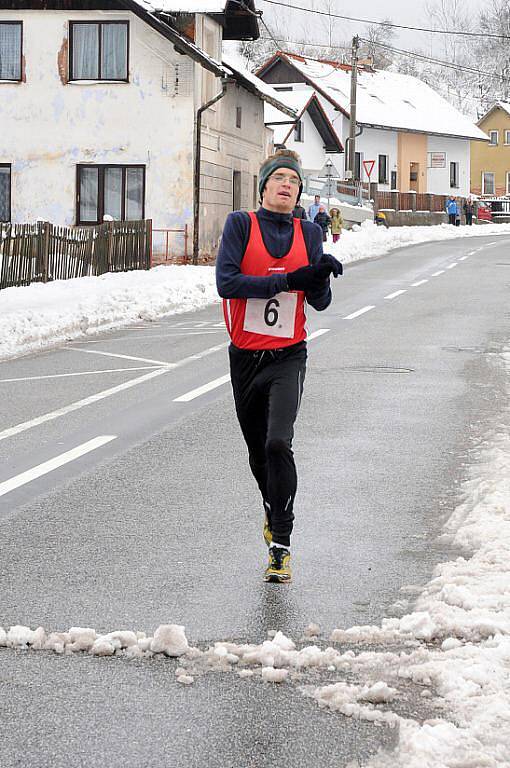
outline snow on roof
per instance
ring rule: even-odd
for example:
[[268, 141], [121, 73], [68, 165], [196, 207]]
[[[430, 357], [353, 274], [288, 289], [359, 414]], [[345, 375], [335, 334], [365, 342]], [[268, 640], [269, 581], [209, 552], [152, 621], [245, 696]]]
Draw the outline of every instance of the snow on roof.
[[154, 12], [197, 13], [223, 13], [228, 0], [136, 0], [144, 9], [150, 12]]
[[[451, 105], [424, 82], [414, 77], [393, 72], [360, 70], [358, 74], [357, 109], [357, 122], [369, 126], [417, 131], [423, 133], [487, 140], [486, 135], [468, 118]], [[348, 114], [350, 106], [350, 94], [351, 74], [349, 70], [341, 69], [331, 64], [301, 57], [283, 55], [294, 67], [308, 78], [311, 84]]]
[[280, 93], [248, 70], [242, 57], [233, 53], [223, 53], [222, 58], [222, 62], [224, 66], [250, 83], [265, 102], [274, 108], [274, 112], [280, 115], [280, 120], [287, 119], [288, 121], [291, 117], [297, 117], [295, 109], [282, 98]]

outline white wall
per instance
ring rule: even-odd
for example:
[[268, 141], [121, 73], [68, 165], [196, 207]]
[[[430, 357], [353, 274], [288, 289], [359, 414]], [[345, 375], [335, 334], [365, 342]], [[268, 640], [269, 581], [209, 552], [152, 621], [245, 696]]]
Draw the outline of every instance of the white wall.
[[[144, 164], [146, 168], [146, 217], [153, 219], [154, 227], [181, 227], [185, 222], [192, 225], [193, 95], [172, 97], [163, 88], [163, 81], [175, 62], [181, 63], [184, 57], [176, 54], [169, 43], [132, 14], [125, 12], [0, 11], [0, 20], [22, 20], [26, 71], [26, 83], [0, 83], [0, 163], [12, 163], [12, 221], [25, 222], [41, 217], [58, 224], [74, 224], [76, 220], [76, 165], [80, 163]], [[62, 83], [57, 64], [58, 56], [66, 56], [68, 20], [93, 20], [126, 19], [130, 20], [130, 83]]]
[[[375, 164], [370, 179], [371, 182], [378, 183], [379, 165], [379, 155], [388, 155], [387, 184], [379, 184], [379, 190], [391, 190], [391, 171], [397, 171], [397, 132], [364, 128], [363, 133], [356, 140], [356, 151], [361, 152], [363, 156], [361, 160], [375, 160]], [[364, 170], [362, 180], [368, 183], [368, 178]]]
[[[427, 191], [434, 194], [450, 195], [451, 194], [465, 197], [469, 195], [470, 179], [470, 142], [467, 140], [428, 136], [428, 152], [441, 152], [446, 153], [446, 168], [427, 168]], [[450, 187], [450, 162], [459, 162], [459, 187], [455, 189]]]
[[[294, 136], [294, 129], [285, 143], [287, 148], [297, 152], [300, 156], [303, 169], [307, 173], [320, 171], [323, 167], [327, 158], [324, 147], [324, 142], [308, 112], [305, 112], [301, 121], [303, 124], [303, 142], [295, 141]], [[287, 126], [287, 130], [291, 127], [292, 126]]]

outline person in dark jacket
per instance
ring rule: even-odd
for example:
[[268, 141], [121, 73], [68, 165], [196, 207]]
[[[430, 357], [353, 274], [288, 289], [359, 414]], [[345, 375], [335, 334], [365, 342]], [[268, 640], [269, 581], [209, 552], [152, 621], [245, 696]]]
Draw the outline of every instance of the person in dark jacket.
[[304, 207], [300, 204], [297, 204], [294, 209], [293, 212], [293, 217], [298, 219], [305, 220], [307, 219], [306, 211]]
[[464, 212], [466, 221], [466, 224], [471, 226], [472, 224], [474, 212], [474, 203], [473, 199], [469, 196], [465, 201], [463, 207]]
[[305, 323], [305, 302], [321, 312], [331, 303], [330, 275], [339, 276], [343, 267], [334, 257], [323, 253], [320, 229], [312, 222], [291, 216], [302, 191], [303, 172], [298, 154], [289, 150], [281, 150], [265, 160], [259, 171], [259, 190], [261, 205], [257, 212], [234, 211], [227, 216], [216, 264], [217, 293], [222, 297], [225, 321], [231, 340], [229, 351], [231, 380], [237, 416], [248, 449], [249, 465], [261, 492], [265, 515], [263, 535], [269, 550], [269, 560], [264, 576], [264, 581], [282, 583], [291, 581], [290, 558], [290, 539], [294, 521], [293, 507], [297, 486], [297, 477], [292, 448], [294, 425], [300, 405], [306, 368], [307, 351]]
[[331, 224], [331, 218], [327, 212], [325, 206], [321, 205], [318, 212], [315, 216], [314, 223], [318, 224], [321, 228], [323, 237], [323, 242], [327, 242], [327, 237]]

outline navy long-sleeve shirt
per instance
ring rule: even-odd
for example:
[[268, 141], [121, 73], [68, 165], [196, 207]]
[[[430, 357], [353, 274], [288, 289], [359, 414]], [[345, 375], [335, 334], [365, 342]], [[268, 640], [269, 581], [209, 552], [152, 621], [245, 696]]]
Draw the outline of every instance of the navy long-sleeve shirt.
[[[251, 224], [248, 214], [240, 210], [229, 214], [225, 224], [216, 262], [216, 278], [218, 293], [223, 298], [270, 298], [281, 292], [288, 291], [287, 278], [285, 274], [275, 274], [265, 277], [245, 275], [241, 273], [241, 264], [249, 239]], [[280, 214], [260, 208], [256, 213], [265, 246], [273, 258], [281, 258], [287, 254], [292, 246], [294, 227], [292, 214]], [[302, 221], [301, 225], [310, 265], [320, 261], [323, 251], [323, 239], [321, 227], [310, 221]], [[324, 310], [331, 303], [331, 292], [329, 278], [319, 292], [306, 292], [306, 301], [318, 311]]]

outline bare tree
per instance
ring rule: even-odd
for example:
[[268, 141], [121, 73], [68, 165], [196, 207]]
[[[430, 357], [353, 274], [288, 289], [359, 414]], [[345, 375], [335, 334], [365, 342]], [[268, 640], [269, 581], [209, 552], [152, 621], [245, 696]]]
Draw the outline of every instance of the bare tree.
[[360, 53], [361, 57], [367, 57], [371, 58], [376, 69], [387, 69], [392, 65], [394, 58], [391, 52], [381, 46], [384, 45], [391, 45], [396, 36], [394, 28], [391, 26], [392, 22], [390, 18], [383, 20], [382, 25], [370, 24], [365, 29], [365, 34], [368, 42], [364, 42], [360, 49]]

